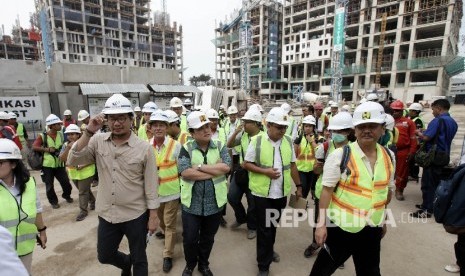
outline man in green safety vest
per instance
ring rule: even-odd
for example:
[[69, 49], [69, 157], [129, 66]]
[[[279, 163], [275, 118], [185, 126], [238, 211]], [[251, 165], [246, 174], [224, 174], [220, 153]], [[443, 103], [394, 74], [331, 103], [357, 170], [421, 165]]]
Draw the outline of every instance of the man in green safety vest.
[[180, 123], [181, 130], [187, 132], [187, 117], [183, 112], [184, 107], [181, 99], [177, 97], [173, 97], [170, 101], [170, 109], [176, 113], [180, 119]]
[[[326, 250], [320, 250], [311, 272], [312, 276], [332, 275], [337, 268], [352, 255], [357, 275], [380, 275], [380, 242], [386, 231], [385, 218], [385, 210], [392, 197], [392, 189], [394, 185], [395, 159], [392, 152], [377, 143], [378, 139], [383, 135], [386, 116], [383, 106], [375, 102], [365, 102], [355, 109], [353, 119], [357, 141], [335, 150], [328, 157], [324, 165], [322, 180], [323, 187], [319, 202], [320, 213], [315, 234], [318, 245]], [[341, 169], [343, 161], [346, 161], [346, 166]]]
[[12, 112], [8, 112], [9, 117], [9, 121], [8, 124], [13, 127], [16, 131], [16, 134], [19, 139], [22, 146], [21, 152], [22, 156], [23, 163], [27, 165], [27, 152], [31, 145], [31, 144], [28, 140], [28, 134], [26, 129], [22, 123], [17, 122], [17, 117], [16, 113]]
[[296, 164], [296, 157], [291, 138], [285, 134], [290, 122], [288, 114], [280, 107], [276, 107], [271, 109], [266, 118], [267, 128], [267, 132], [253, 137], [248, 146], [244, 160], [244, 168], [249, 171], [249, 187], [254, 198], [257, 218], [257, 259], [260, 276], [265, 276], [269, 275], [269, 269], [272, 261], [278, 262], [280, 258], [278, 254], [274, 251], [274, 246], [276, 235], [276, 228], [281, 216], [282, 210], [286, 207], [287, 197], [290, 193], [291, 187], [291, 178], [297, 188], [296, 195], [299, 199], [302, 195], [302, 188]]

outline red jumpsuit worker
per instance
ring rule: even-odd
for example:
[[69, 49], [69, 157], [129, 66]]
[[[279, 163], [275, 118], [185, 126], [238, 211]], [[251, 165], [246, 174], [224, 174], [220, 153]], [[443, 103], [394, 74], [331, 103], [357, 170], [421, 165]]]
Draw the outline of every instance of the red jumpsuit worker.
[[6, 138], [13, 141], [18, 146], [21, 151], [22, 149], [22, 145], [19, 139], [19, 137], [16, 133], [16, 131], [14, 127], [8, 125], [9, 117], [9, 115], [5, 112], [1, 111], [0, 114], [0, 138]]
[[416, 152], [417, 142], [415, 133], [416, 129], [415, 123], [411, 120], [403, 116], [404, 105], [399, 99], [390, 104], [392, 111], [392, 115], [395, 120], [395, 126], [399, 132], [398, 140], [396, 145], [397, 147], [396, 160], [397, 164], [395, 173], [396, 177], [395, 183], [396, 185], [396, 190], [395, 195], [396, 199], [402, 201], [405, 199], [403, 193], [404, 190], [407, 185], [409, 173], [409, 162]]

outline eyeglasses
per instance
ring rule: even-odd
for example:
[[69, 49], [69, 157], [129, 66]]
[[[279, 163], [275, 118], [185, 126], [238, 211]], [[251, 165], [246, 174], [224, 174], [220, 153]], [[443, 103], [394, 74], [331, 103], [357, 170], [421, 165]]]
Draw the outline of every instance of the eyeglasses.
[[115, 123], [116, 121], [120, 123], [123, 123], [127, 121], [128, 117], [117, 117], [119, 118], [108, 117], [108, 119], [107, 119], [109, 123]]
[[272, 123], [270, 125], [281, 131], [285, 130], [289, 127], [288, 126], [280, 125]]

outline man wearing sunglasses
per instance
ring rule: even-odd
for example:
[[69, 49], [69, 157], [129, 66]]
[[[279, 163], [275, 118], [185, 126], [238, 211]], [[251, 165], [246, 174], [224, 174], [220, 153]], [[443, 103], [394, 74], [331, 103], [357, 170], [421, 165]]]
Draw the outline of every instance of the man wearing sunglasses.
[[[269, 268], [272, 261], [279, 262], [279, 255], [273, 250], [276, 236], [276, 225], [273, 223], [279, 221], [282, 211], [285, 207], [287, 202], [287, 197], [290, 193], [291, 187], [291, 178], [297, 188], [296, 195], [299, 199], [302, 195], [302, 188], [296, 164], [296, 158], [291, 138], [285, 134], [287, 128], [289, 124], [289, 120], [288, 116], [282, 108], [272, 108], [266, 118], [267, 132], [261, 135], [257, 135], [252, 138], [248, 147], [244, 160], [244, 168], [249, 171], [249, 187], [254, 198], [257, 217], [257, 259], [259, 271], [258, 275], [263, 276], [269, 275]], [[276, 221], [272, 219], [273, 214], [278, 216]]]

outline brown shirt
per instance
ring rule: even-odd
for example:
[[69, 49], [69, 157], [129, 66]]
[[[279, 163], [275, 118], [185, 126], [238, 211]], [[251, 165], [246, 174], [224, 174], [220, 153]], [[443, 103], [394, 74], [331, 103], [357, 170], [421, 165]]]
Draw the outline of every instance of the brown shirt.
[[157, 169], [153, 147], [148, 142], [140, 140], [135, 134], [131, 132], [131, 136], [124, 144], [117, 146], [111, 141], [111, 133], [103, 133], [94, 135], [90, 140], [88, 145], [78, 153], [75, 149], [77, 144], [73, 145], [68, 156], [67, 164], [73, 166], [80, 164], [95, 163], [98, 169], [99, 179], [98, 191], [96, 203], [96, 209], [100, 217], [111, 223], [119, 223], [132, 220], [137, 218], [149, 209], [155, 209], [159, 207]]

